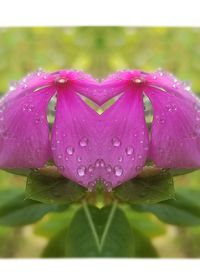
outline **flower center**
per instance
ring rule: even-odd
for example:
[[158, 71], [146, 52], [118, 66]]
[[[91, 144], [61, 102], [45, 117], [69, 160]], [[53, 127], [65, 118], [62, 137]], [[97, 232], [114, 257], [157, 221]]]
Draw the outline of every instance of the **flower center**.
[[67, 81], [67, 78], [58, 78], [56, 81], [57, 83], [62, 84], [67, 83], [68, 79]]
[[134, 82], [132, 83], [139, 84], [140, 84], [144, 81], [140, 78], [136, 78], [132, 80]]

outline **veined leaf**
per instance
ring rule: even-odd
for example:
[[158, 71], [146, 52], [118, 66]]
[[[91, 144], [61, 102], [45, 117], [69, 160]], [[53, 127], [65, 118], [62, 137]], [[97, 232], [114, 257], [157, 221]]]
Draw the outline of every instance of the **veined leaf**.
[[33, 171], [28, 177], [27, 179], [26, 192], [26, 198], [39, 201], [48, 204], [66, 204], [77, 201], [84, 196], [84, 195], [86, 191], [83, 187], [65, 178], [61, 177], [56, 177], [49, 175], [45, 175], [38, 172]]
[[157, 203], [161, 201], [169, 199], [173, 199], [175, 196], [173, 181], [171, 174], [167, 171], [160, 171], [158, 172], [150, 172], [149, 175], [142, 177], [133, 179], [119, 186], [114, 190], [114, 194], [121, 200], [133, 204], [152, 204]]

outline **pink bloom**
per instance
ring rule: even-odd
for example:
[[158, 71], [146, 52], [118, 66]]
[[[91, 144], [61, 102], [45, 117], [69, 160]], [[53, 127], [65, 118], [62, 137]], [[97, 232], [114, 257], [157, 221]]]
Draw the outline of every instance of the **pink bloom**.
[[[0, 101], [0, 168], [34, 168], [43, 167], [49, 160], [53, 159], [59, 170], [64, 176], [90, 189], [94, 188], [97, 181], [101, 180], [108, 190], [136, 176], [142, 169], [147, 159], [151, 159], [158, 167], [171, 168], [195, 168], [200, 166], [200, 104], [196, 97], [188, 91], [188, 87], [169, 74], [161, 71], [153, 73], [146, 73], [136, 70], [118, 72], [109, 77], [100, 84], [87, 74], [70, 70], [63, 70], [58, 72], [50, 73], [39, 71], [25, 78], [10, 92]], [[153, 109], [153, 120], [150, 133], [148, 130], [145, 118], [143, 99], [144, 94], [150, 99]], [[118, 100], [100, 115], [83, 100], [81, 95], [89, 99], [98, 105], [102, 105], [118, 95]], [[49, 102], [55, 94], [57, 98], [55, 118], [51, 131], [47, 119], [47, 111]]]
[[[158, 167], [169, 168], [194, 168], [200, 166], [200, 101], [190, 92], [190, 88], [170, 74], [162, 71], [158, 71], [154, 73], [147, 73], [136, 70], [129, 70], [115, 73], [106, 79], [103, 84], [108, 92], [105, 100], [109, 99], [121, 93], [121, 97], [109, 108], [102, 114], [102, 120], [106, 125], [102, 136], [105, 140], [103, 146], [103, 152], [106, 163], [117, 167], [115, 173], [111, 179], [114, 186], [135, 177], [141, 170], [147, 159], [151, 159]], [[148, 131], [145, 119], [143, 100], [144, 94], [150, 99], [153, 110], [153, 120], [150, 133]], [[118, 143], [115, 147], [110, 144], [115, 137]]]
[[[42, 167], [52, 158], [60, 171], [63, 175], [83, 185], [88, 185], [91, 179], [90, 175], [86, 175], [86, 166], [88, 172], [94, 168], [88, 165], [93, 165], [96, 160], [99, 145], [96, 141], [97, 135], [96, 124], [98, 121], [99, 115], [82, 100], [77, 93], [78, 92], [96, 102], [98, 86], [97, 82], [91, 77], [85, 73], [68, 70], [63, 70], [55, 73], [47, 73], [40, 71], [24, 78], [13, 91], [8, 93], [0, 102], [0, 168], [31, 168]], [[47, 115], [48, 103], [55, 93], [57, 96], [57, 102], [56, 106], [55, 119], [51, 133], [50, 133], [47, 120]]]

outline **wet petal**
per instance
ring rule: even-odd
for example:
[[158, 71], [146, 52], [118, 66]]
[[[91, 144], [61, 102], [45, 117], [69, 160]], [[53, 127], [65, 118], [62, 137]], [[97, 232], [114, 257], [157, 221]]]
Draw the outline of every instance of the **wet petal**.
[[88, 106], [83, 101], [73, 90], [69, 89], [65, 91], [59, 91], [57, 98], [56, 114], [52, 134], [52, 150], [55, 163], [62, 174], [68, 178], [75, 181], [84, 186], [88, 187], [94, 185], [96, 179], [99, 178], [99, 172], [97, 168], [95, 170], [95, 163], [99, 156], [100, 147], [99, 138], [100, 131], [99, 130], [99, 115]]
[[148, 150], [148, 130], [145, 121], [143, 99], [142, 93], [136, 90], [132, 91], [128, 91], [118, 99], [116, 103], [109, 108], [102, 114], [101, 121], [101, 131], [100, 138], [102, 143], [101, 148], [101, 157], [105, 164], [104, 178], [107, 184], [112, 184], [112, 188], [136, 176], [142, 169], [146, 161]]
[[148, 74], [146, 78], [148, 82], [148, 85], [152, 86], [156, 88], [160, 88], [161, 90], [166, 91], [177, 96], [188, 98], [195, 103], [199, 103], [200, 106], [200, 101], [196, 96], [193, 92], [192, 94], [191, 88], [188, 82], [178, 80], [178, 78], [172, 74], [162, 70], [158, 70], [154, 72], [149, 74]]
[[153, 107], [153, 114], [154, 116], [152, 125], [150, 149], [150, 157], [158, 167], [173, 168], [194, 168], [200, 166], [200, 111], [198, 103], [194, 103], [194, 100], [179, 93], [176, 94], [165, 92], [157, 88], [149, 88], [144, 91], [150, 99]]
[[2, 99], [0, 103], [0, 168], [28, 168], [41, 167], [46, 163], [50, 156], [49, 140], [47, 116], [47, 111], [48, 103], [54, 92], [54, 90], [49, 88], [44, 88], [37, 91], [33, 91], [33, 87], [26, 89], [20, 89], [20, 84], [15, 91]]
[[100, 85], [97, 80], [95, 80], [92, 76], [81, 71], [71, 71], [70, 77], [72, 82], [71, 84], [73, 89], [78, 93], [88, 98], [98, 105], [101, 104], [102, 95], [101, 90], [102, 92]]
[[127, 84], [134, 73], [135, 71], [119, 71], [110, 75], [105, 79], [103, 81], [100, 85], [101, 95], [100, 103], [98, 104], [102, 105], [114, 97], [124, 92], [124, 91], [127, 86]]

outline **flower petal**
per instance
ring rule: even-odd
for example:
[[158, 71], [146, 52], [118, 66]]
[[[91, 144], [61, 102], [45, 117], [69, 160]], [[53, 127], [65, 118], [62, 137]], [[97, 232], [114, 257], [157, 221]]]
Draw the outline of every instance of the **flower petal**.
[[19, 85], [16, 90], [3, 98], [0, 103], [0, 168], [28, 168], [41, 167], [46, 163], [50, 156], [49, 140], [47, 116], [46, 117], [48, 103], [54, 92], [53, 88], [44, 88], [37, 91], [33, 91], [33, 87], [26, 89], [21, 89]]
[[104, 179], [114, 187], [136, 176], [142, 169], [146, 161], [148, 150], [148, 130], [145, 121], [143, 99], [142, 93], [138, 90], [129, 90], [124, 93], [115, 103], [102, 114], [101, 119], [102, 124], [100, 137], [102, 144], [101, 157], [106, 165], [105, 168]]
[[87, 187], [94, 185], [96, 179], [100, 177], [98, 169], [95, 169], [95, 163], [99, 156], [99, 147], [100, 149], [99, 137], [100, 131], [98, 127], [99, 125], [99, 120], [100, 116], [92, 109], [70, 88], [69, 88], [64, 91], [60, 90], [57, 96], [56, 114], [52, 132], [52, 150], [55, 163], [62, 174], [68, 178], [75, 181], [80, 184]]
[[72, 84], [71, 85], [74, 90], [80, 94], [88, 98], [98, 105], [101, 104], [102, 100], [102, 96], [100, 84], [90, 75], [85, 73], [81, 71], [71, 71], [70, 77], [72, 82]]
[[151, 101], [153, 108], [153, 120], [151, 133], [150, 152], [150, 157], [158, 167], [171, 168], [194, 168], [200, 166], [200, 111], [197, 101], [195, 104], [193, 98], [191, 99], [183, 94], [179, 93], [176, 94], [163, 91], [157, 88], [149, 88], [144, 91]]
[[119, 71], [108, 76], [100, 85], [101, 95], [100, 99], [99, 104], [102, 105], [109, 100], [118, 95], [124, 92], [125, 89], [127, 85], [127, 83], [134, 73], [139, 71], [135, 70], [137, 71]]

